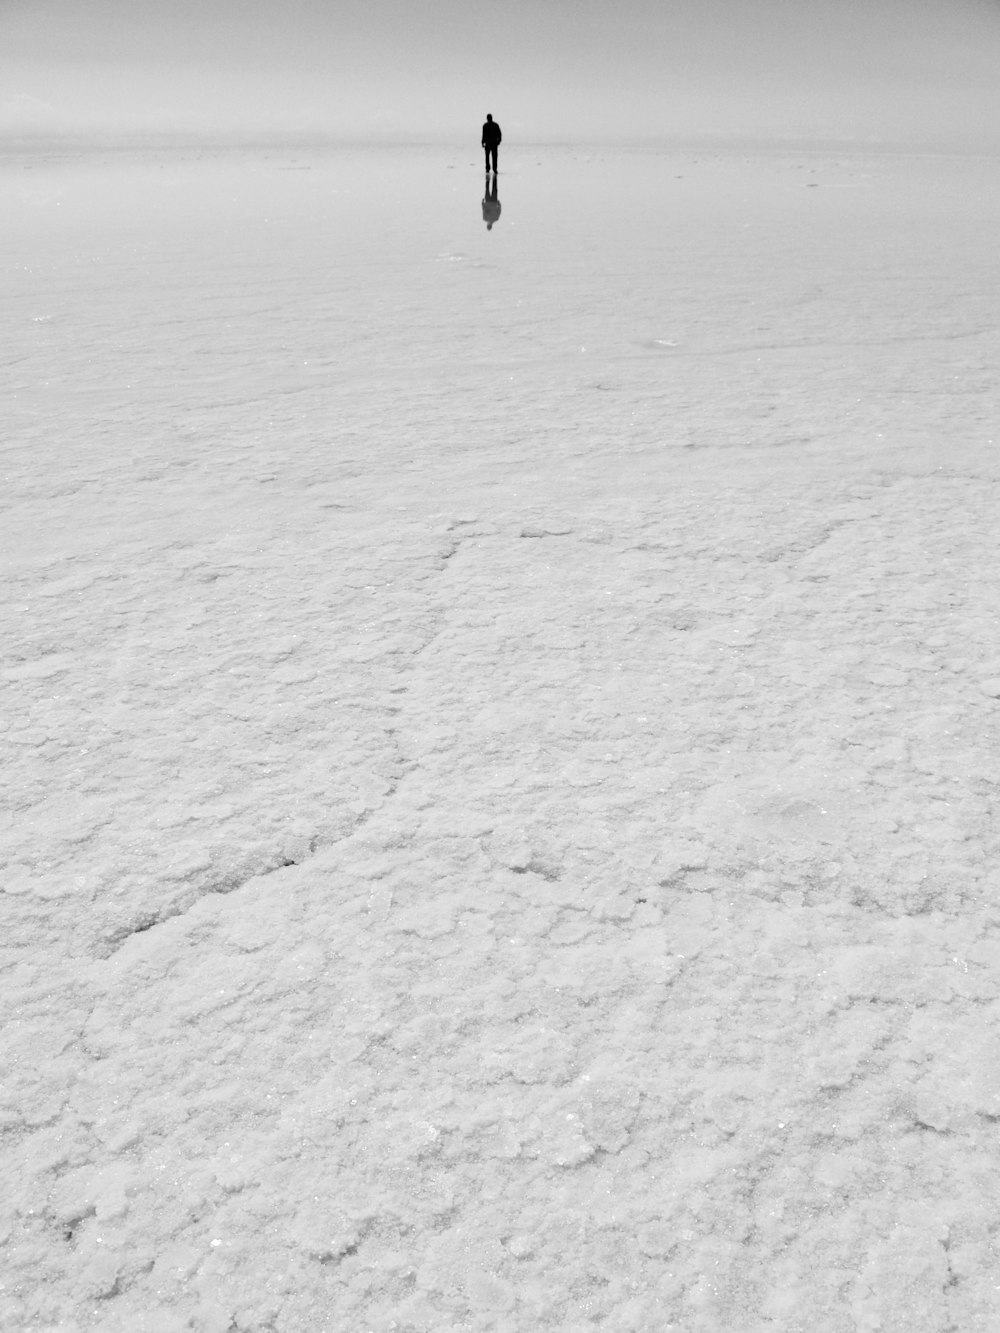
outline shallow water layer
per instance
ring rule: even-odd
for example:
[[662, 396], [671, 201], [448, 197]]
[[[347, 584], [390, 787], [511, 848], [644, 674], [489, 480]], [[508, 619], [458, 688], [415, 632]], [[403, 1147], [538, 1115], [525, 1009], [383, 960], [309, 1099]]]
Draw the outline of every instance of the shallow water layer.
[[[270, 150], [89, 154], [7, 161], [3, 173], [16, 208], [3, 240], [8, 402], [33, 451], [58, 447], [62, 467], [99, 468], [142, 452], [163, 460], [188, 452], [180, 438], [197, 415], [209, 429], [243, 434], [264, 460], [276, 451], [294, 468], [320, 436], [332, 466], [356, 453], [349, 439], [360, 437], [368, 466], [393, 468], [417, 453], [436, 486], [495, 447], [513, 469], [614, 453], [640, 474], [681, 450], [688, 468], [714, 462], [725, 448], [728, 469], [778, 448], [790, 450], [783, 467], [850, 452], [870, 462], [903, 454], [920, 465], [986, 451], [992, 431], [987, 404], [995, 360], [996, 225], [1000, 202], [990, 164], [980, 159], [730, 152], [622, 153], [559, 149], [506, 152], [498, 182], [501, 218], [487, 231], [478, 161], [446, 150]], [[57, 446], [51, 429], [53, 406], [60, 414]]]

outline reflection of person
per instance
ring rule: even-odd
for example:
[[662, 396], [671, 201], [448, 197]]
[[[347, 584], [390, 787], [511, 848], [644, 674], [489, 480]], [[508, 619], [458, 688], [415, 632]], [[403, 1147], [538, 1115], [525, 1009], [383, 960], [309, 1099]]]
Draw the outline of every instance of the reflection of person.
[[492, 169], [495, 175], [497, 168], [497, 150], [502, 138], [500, 126], [494, 121], [491, 114], [487, 114], [486, 121], [482, 128], [482, 137], [481, 142], [485, 152], [487, 174], [490, 170], [492, 161]]
[[497, 197], [497, 178], [495, 172], [491, 180], [487, 171], [487, 180], [486, 191], [482, 203], [482, 215], [489, 231], [495, 222], [499, 219], [501, 211], [501, 205]]

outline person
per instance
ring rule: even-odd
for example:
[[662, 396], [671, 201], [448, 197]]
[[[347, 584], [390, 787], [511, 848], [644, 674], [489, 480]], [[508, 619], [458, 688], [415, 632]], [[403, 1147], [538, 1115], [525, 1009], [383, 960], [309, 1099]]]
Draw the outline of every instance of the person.
[[482, 128], [482, 137], [481, 142], [485, 152], [485, 162], [487, 175], [490, 171], [492, 159], [492, 169], [495, 176], [497, 169], [497, 150], [502, 138], [500, 126], [494, 121], [491, 114], [487, 114], [486, 121]]
[[488, 230], [492, 229], [493, 224], [499, 219], [501, 212], [501, 205], [497, 195], [497, 179], [495, 171], [491, 182], [487, 176], [486, 193], [482, 201], [482, 216]]

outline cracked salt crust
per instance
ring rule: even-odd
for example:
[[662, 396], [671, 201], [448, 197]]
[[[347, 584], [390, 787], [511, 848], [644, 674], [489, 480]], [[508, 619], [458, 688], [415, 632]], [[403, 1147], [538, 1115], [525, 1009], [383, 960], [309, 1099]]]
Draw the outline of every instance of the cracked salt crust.
[[586, 203], [567, 228], [565, 204], [583, 178], [572, 152], [507, 173], [503, 225], [481, 232], [476, 195], [462, 216], [431, 152], [383, 169], [362, 155], [318, 153], [294, 175], [279, 149], [255, 158], [148, 156], [38, 163], [64, 206], [40, 203], [15, 156], [1, 166], [18, 202], [6, 246], [9, 443], [4, 506], [4, 952], [0, 1325], [17, 1333], [628, 1330], [985, 1333], [999, 1321], [995, 1208], [1000, 1070], [995, 803], [998, 697], [996, 189], [980, 161], [912, 157], [812, 161], [821, 179], [866, 189], [805, 192], [789, 157], [614, 158], [587, 164]]

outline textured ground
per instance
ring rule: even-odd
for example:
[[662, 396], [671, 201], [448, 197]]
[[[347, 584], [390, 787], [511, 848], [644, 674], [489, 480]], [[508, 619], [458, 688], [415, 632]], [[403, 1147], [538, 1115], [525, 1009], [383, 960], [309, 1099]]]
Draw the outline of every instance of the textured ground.
[[4, 286], [3, 683], [3, 1057], [0, 1326], [15, 1333], [493, 1333], [663, 1333], [988, 1333], [1000, 1324], [997, 1197], [1000, 1148], [1000, 839], [994, 816], [1000, 743], [996, 163], [953, 158], [507, 153], [493, 232], [481, 224], [479, 175], [462, 156], [276, 152], [8, 157], [1, 168], [16, 220], [0, 242]]

